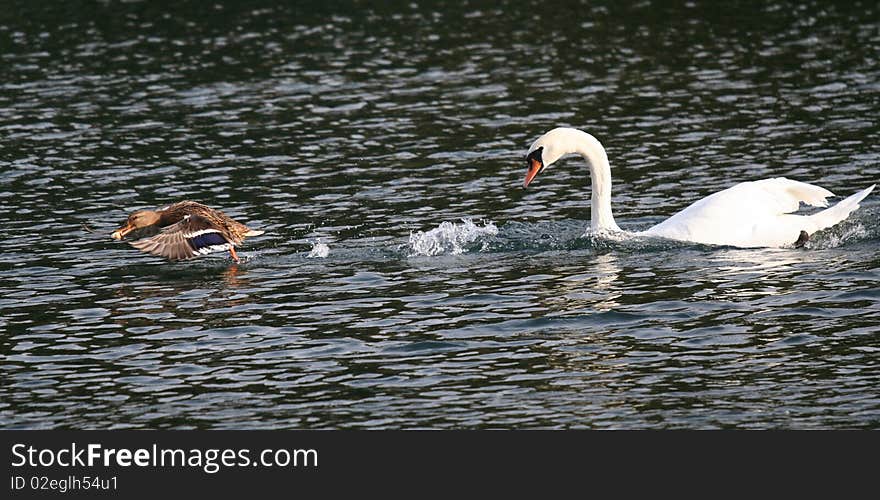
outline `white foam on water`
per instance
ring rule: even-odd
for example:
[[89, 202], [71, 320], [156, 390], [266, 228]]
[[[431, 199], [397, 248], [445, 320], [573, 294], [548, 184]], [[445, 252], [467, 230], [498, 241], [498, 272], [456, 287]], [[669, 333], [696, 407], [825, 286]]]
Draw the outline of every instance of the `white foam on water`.
[[868, 231], [860, 222], [853, 225], [840, 225], [824, 231], [807, 241], [805, 245], [806, 249], [827, 249], [839, 247], [849, 240], [857, 240], [862, 239], [868, 236]]
[[323, 243], [319, 239], [313, 243], [313, 247], [307, 257], [308, 258], [326, 258], [329, 254], [329, 246]]
[[498, 235], [498, 228], [491, 222], [485, 221], [482, 226], [478, 226], [470, 219], [462, 219], [461, 223], [447, 222], [442, 222], [438, 227], [425, 232], [411, 232], [409, 240], [410, 256], [431, 256], [447, 254], [452, 255], [458, 255], [468, 251], [468, 247], [483, 237]]
[[602, 229], [595, 231], [588, 227], [582, 237], [591, 240], [602, 240], [618, 242], [637, 240], [644, 238], [644, 235], [640, 232], [632, 232], [624, 230], [618, 230]]

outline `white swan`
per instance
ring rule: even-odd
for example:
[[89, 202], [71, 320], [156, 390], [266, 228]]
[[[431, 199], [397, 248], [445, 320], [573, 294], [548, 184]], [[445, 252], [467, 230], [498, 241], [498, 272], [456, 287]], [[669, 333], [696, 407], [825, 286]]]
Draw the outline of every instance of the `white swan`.
[[[811, 215], [794, 215], [802, 202], [819, 207], [827, 207], [826, 197], [835, 196], [824, 188], [784, 178], [773, 178], [742, 183], [700, 199], [663, 222], [636, 234], [698, 243], [742, 247], [775, 247], [800, 246], [815, 232], [832, 226], [847, 218], [873, 189], [875, 185], [854, 194], [825, 210]], [[606, 152], [598, 140], [590, 134], [576, 129], [562, 127], [551, 130], [536, 140], [529, 149], [527, 156], [528, 169], [523, 188], [527, 187], [542, 170], [567, 154], [580, 154], [589, 164], [592, 188], [591, 211], [591, 227], [593, 231], [621, 231], [614, 219], [611, 208], [611, 172]]]

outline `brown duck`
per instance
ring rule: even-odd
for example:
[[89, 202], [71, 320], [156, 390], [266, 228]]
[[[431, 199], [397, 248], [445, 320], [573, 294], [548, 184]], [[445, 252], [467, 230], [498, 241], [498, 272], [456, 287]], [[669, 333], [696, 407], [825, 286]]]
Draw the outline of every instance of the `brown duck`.
[[185, 200], [159, 210], [139, 210], [130, 214], [125, 225], [112, 233], [111, 237], [120, 240], [132, 231], [143, 228], [152, 227], [162, 228], [160, 232], [154, 236], [131, 242], [132, 246], [148, 253], [166, 258], [172, 261], [185, 260], [220, 251], [228, 251], [233, 260], [240, 262], [234, 249], [247, 237], [261, 235], [265, 231], [253, 230], [234, 220], [220, 211], [193, 201]]

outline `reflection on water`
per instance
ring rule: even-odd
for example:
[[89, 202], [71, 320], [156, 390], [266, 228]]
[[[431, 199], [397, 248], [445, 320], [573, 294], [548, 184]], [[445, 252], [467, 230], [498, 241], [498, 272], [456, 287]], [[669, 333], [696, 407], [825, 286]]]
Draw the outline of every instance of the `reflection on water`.
[[[876, 359], [880, 326], [878, 197], [871, 195], [849, 221], [814, 236], [803, 250], [741, 250], [626, 237], [609, 239], [587, 234], [589, 181], [580, 159], [562, 161], [532, 190], [522, 191], [525, 149], [538, 135], [560, 124], [586, 129], [604, 142], [612, 164], [614, 217], [629, 232], [644, 229], [699, 198], [744, 180], [781, 176], [817, 183], [842, 196], [878, 182], [880, 163], [876, 142], [880, 85], [876, 4], [773, 2], [757, 6], [594, 2], [571, 9], [547, 9], [544, 4], [338, 6], [315, 2], [224, 4], [142, 2], [95, 4], [74, 1], [60, 5], [18, 2], [0, 15], [0, 221], [6, 236], [0, 259], [0, 422], [5, 427], [42, 428], [829, 428], [877, 428]], [[161, 206], [182, 198], [197, 199], [267, 232], [244, 245], [240, 265], [220, 257], [167, 264], [106, 236], [134, 209]]]
[[[618, 281], [622, 270], [618, 264], [618, 257], [612, 253], [607, 253], [585, 258], [590, 262], [589, 271], [585, 273], [557, 276], [544, 276], [545, 279], [553, 284], [553, 294], [549, 296], [547, 307], [553, 312], [548, 316], [557, 316], [576, 315], [588, 310], [603, 312], [612, 311], [621, 305], [616, 301], [620, 294]], [[578, 270], [574, 267], [571, 271]]]

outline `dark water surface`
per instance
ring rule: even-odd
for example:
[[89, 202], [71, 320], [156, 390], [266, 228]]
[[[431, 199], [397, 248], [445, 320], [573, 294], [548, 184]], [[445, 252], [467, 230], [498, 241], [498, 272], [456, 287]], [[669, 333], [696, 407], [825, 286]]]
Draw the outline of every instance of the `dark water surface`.
[[[17, 2], [0, 9], [0, 370], [0, 425], [10, 428], [880, 428], [880, 197], [875, 191], [847, 222], [815, 236], [805, 249], [745, 250], [638, 240], [613, 241], [584, 234], [589, 224], [589, 178], [580, 159], [564, 160], [522, 192], [525, 148], [538, 136], [558, 124], [583, 128], [602, 140], [612, 161], [614, 214], [624, 229], [644, 229], [697, 199], [741, 181], [784, 175], [846, 195], [880, 181], [880, 15], [877, 2], [639, 3], [460, 2], [333, 6], [330, 2], [277, 5], [273, 2]], [[188, 263], [168, 264], [108, 238], [130, 210], [161, 206], [183, 198], [197, 199], [268, 232], [245, 243], [239, 266], [219, 256]]]

